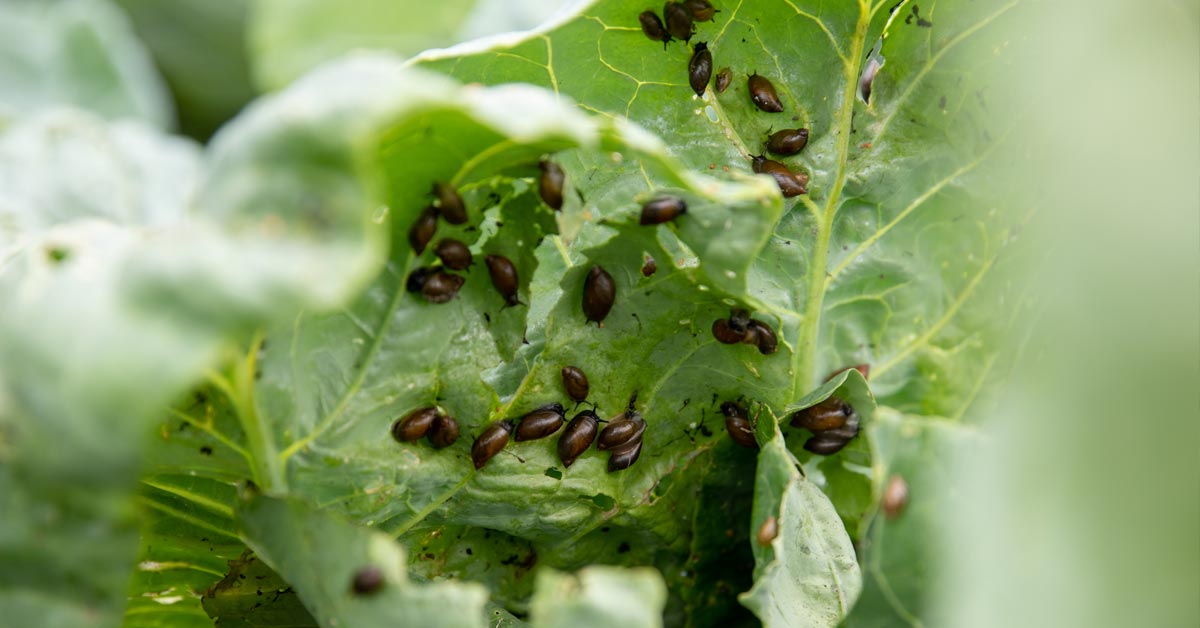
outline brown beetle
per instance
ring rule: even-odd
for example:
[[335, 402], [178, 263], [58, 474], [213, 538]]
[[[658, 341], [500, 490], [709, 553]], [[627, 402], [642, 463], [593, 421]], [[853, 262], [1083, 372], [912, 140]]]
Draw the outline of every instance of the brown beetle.
[[655, 274], [657, 270], [657, 264], [653, 257], [645, 256], [644, 263], [641, 272], [644, 277], [649, 277]]
[[750, 314], [745, 309], [737, 308], [730, 309], [730, 316], [728, 320], [729, 326], [734, 332], [746, 332], [751, 321]]
[[570, 467], [576, 459], [580, 455], [588, 449], [597, 436], [599, 418], [593, 410], [584, 410], [575, 416], [563, 431], [557, 446], [558, 454], [565, 467]]
[[473, 257], [468, 247], [463, 243], [454, 239], [447, 238], [440, 240], [435, 249], [435, 254], [446, 268], [461, 271], [467, 269], [473, 261]]
[[713, 20], [714, 16], [717, 11], [713, 6], [709, 0], [685, 0], [684, 5], [691, 13], [695, 21], [702, 22]]
[[587, 398], [589, 391], [589, 382], [584, 372], [577, 367], [571, 366], [566, 366], [561, 369], [561, 374], [563, 382], [564, 388], [569, 396], [574, 400], [578, 402], [582, 402]]
[[903, 477], [897, 474], [893, 474], [889, 479], [883, 494], [881, 505], [885, 515], [889, 519], [895, 519], [901, 515], [906, 507], [909, 499], [909, 491], [908, 486]]
[[586, 317], [589, 322], [596, 322], [601, 326], [604, 319], [612, 308], [615, 298], [615, 284], [611, 276], [600, 265], [593, 265], [584, 283], [582, 306]]
[[421, 290], [422, 296], [431, 303], [445, 303], [455, 298], [465, 281], [464, 277], [438, 270], [428, 276], [422, 285]]
[[631, 466], [639, 459], [643, 444], [640, 436], [638, 439], [612, 450], [607, 466], [607, 471], [611, 473], [625, 469]]
[[774, 353], [777, 349], [777, 337], [773, 329], [763, 322], [756, 320], [750, 320], [747, 326], [747, 331], [745, 336], [741, 342], [756, 345], [761, 354], [768, 355]]
[[688, 67], [689, 71], [689, 84], [698, 97], [703, 97], [711, 78], [713, 67], [712, 55], [705, 42], [699, 42], [694, 47], [694, 51], [689, 61]]
[[794, 129], [785, 129], [774, 133], [769, 136], [765, 147], [772, 153], [780, 155], [793, 155], [799, 153], [807, 144], [809, 137], [809, 130], [805, 128], [798, 128]]
[[755, 438], [754, 431], [745, 409], [739, 404], [732, 402], [726, 402], [721, 404], [721, 411], [725, 416], [725, 426], [730, 436], [736, 443], [745, 447], [757, 449], [759, 447]]
[[639, 20], [643, 33], [650, 39], [654, 41], [661, 41], [665, 43], [670, 41], [671, 37], [667, 32], [660, 17], [651, 10], [647, 10], [639, 15]]
[[433, 425], [439, 413], [436, 407], [427, 407], [414, 410], [394, 422], [390, 431], [397, 441], [406, 442], [412, 442], [424, 437]]
[[717, 73], [716, 84], [716, 90], [718, 94], [723, 93], [727, 89], [731, 82], [732, 78], [732, 72], [729, 67], [724, 67]]
[[451, 224], [460, 225], [468, 221], [467, 212], [462, 198], [451, 184], [439, 182], [434, 184], [434, 195], [437, 199], [439, 211], [445, 220]]
[[804, 445], [804, 449], [818, 455], [831, 455], [838, 452], [850, 442], [859, 433], [859, 417], [850, 404], [839, 398], [831, 397], [821, 402], [793, 414], [791, 425], [811, 430], [814, 434]]
[[674, 39], [681, 39], [685, 41], [690, 41], [694, 29], [692, 13], [679, 2], [669, 1], [665, 3], [663, 10], [663, 18], [665, 22], [667, 31]]
[[870, 368], [869, 364], [860, 364], [849, 367], [838, 369], [830, 373], [828, 377], [823, 381], [827, 382], [843, 372], [851, 369], [856, 370], [861, 373], [864, 379], [869, 379]]
[[441, 449], [450, 446], [459, 438], [460, 432], [460, 428], [458, 422], [451, 416], [444, 414], [439, 414], [433, 424], [429, 434], [429, 439], [434, 448]]
[[759, 109], [765, 112], [783, 112], [783, 107], [774, 87], [770, 80], [755, 73], [748, 78], [748, 86], [752, 101]]
[[562, 209], [563, 201], [563, 189], [565, 178], [565, 174], [559, 165], [548, 159], [543, 159], [538, 163], [542, 173], [539, 179], [539, 193], [542, 199], [548, 206], [557, 211]]
[[752, 156], [752, 170], [757, 173], [764, 173], [769, 174], [774, 178], [784, 197], [792, 197], [807, 193], [806, 185], [808, 178], [806, 174], [794, 172], [780, 162], [768, 159], [763, 156]]
[[724, 319], [717, 319], [712, 325], [712, 333], [715, 339], [724, 344], [736, 344], [743, 341], [746, 335], [745, 331], [739, 332], [731, 327], [728, 320]]
[[790, 422], [792, 426], [806, 429], [817, 432], [842, 428], [846, 423], [847, 418], [854, 412], [852, 407], [841, 398], [831, 396], [817, 404], [796, 412], [792, 416]]
[[519, 285], [517, 271], [512, 262], [506, 257], [499, 255], [488, 255], [485, 259], [493, 285], [496, 289], [505, 299], [507, 305], [514, 306], [520, 303], [518, 295]]
[[646, 428], [646, 423], [638, 412], [628, 412], [617, 419], [612, 421], [600, 432], [597, 446], [600, 451], [615, 449], [632, 441], [640, 439]]
[[649, 201], [643, 205], [639, 225], [655, 225], [670, 221], [687, 212], [686, 202], [681, 198], [669, 196], [660, 196]]
[[373, 565], [367, 565], [357, 570], [354, 575], [351, 588], [355, 595], [364, 595], [376, 593], [384, 586], [384, 577], [382, 571], [377, 567]]
[[472, 447], [472, 458], [474, 466], [477, 470], [486, 465], [489, 460], [502, 450], [507, 443], [514, 428], [514, 421], [505, 419], [491, 424], [474, 440]]
[[807, 440], [802, 448], [812, 453], [825, 456], [832, 455], [838, 452], [846, 445], [846, 441], [836, 437], [824, 434], [817, 434]]
[[434, 208], [430, 207], [424, 210], [419, 216], [408, 232], [408, 239], [410, 244], [417, 255], [422, 254], [433, 237], [436, 231], [437, 225], [437, 213]]
[[421, 292], [428, 278], [440, 270], [435, 267], [419, 267], [410, 272], [406, 280], [406, 288], [408, 292], [413, 293]]
[[775, 516], [771, 514], [763, 523], [760, 527], [757, 533], [757, 541], [762, 547], [770, 546], [772, 542], [778, 535], [778, 522]]
[[519, 442], [539, 439], [551, 435], [562, 426], [564, 417], [564, 407], [558, 403], [552, 403], [536, 409], [522, 416], [516, 427], [514, 440]]

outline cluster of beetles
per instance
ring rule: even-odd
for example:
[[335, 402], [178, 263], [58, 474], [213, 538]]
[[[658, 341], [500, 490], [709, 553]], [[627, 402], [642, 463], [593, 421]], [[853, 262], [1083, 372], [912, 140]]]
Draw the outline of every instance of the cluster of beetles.
[[[592, 409], [585, 409], [566, 422], [566, 408], [559, 402], [548, 403], [519, 417], [500, 420], [485, 427], [474, 440], [471, 453], [475, 469], [481, 469], [509, 443], [547, 438], [562, 430], [556, 449], [563, 466], [569, 467], [595, 443], [598, 450], [610, 453], [607, 468], [610, 473], [631, 467], [640, 457], [647, 420], [636, 410], [636, 394], [622, 414], [605, 421]], [[834, 455], [859, 433], [859, 418], [849, 403], [841, 398], [833, 397], [793, 414], [789, 424], [812, 432], [803, 448], [818, 455]], [[407, 277], [406, 289], [435, 304], [453, 300], [466, 281], [461, 273], [470, 267], [474, 260], [468, 245], [447, 237], [433, 247], [440, 264], [415, 268]], [[691, 41], [698, 22], [712, 21], [717, 9], [707, 0], [665, 3], [662, 17], [649, 9], [638, 16], [644, 35], [667, 46], [673, 40]], [[419, 257], [433, 240], [439, 219], [456, 226], [468, 222], [467, 206], [453, 184], [439, 181], [433, 185], [432, 200], [408, 231], [409, 243]], [[415, 409], [394, 421], [390, 432], [398, 442], [415, 442], [425, 437], [434, 448], [450, 447], [461, 435], [457, 420], [436, 406]], [[777, 351], [776, 331], [744, 309], [733, 308], [728, 316], [712, 323], [712, 337], [724, 344], [750, 343], [766, 356]], [[592, 265], [584, 281], [580, 308], [585, 318], [601, 327], [616, 298], [616, 283], [601, 265]], [[750, 157], [753, 171], [772, 175], [785, 198], [807, 193], [808, 176], [764, 155]], [[484, 257], [492, 284], [508, 306], [519, 305], [519, 278], [515, 265], [506, 256], [496, 253]], [[739, 445], [757, 449], [753, 422], [742, 402], [728, 401], [720, 405], [729, 437]], [[640, 225], [656, 225], [670, 222], [688, 213], [685, 200], [671, 195], [659, 195], [641, 206]], [[556, 211], [562, 210], [565, 175], [560, 165], [544, 158], [539, 164], [538, 191], [544, 203]], [[688, 65], [689, 85], [702, 98], [712, 78], [713, 54], [704, 41], [695, 45]], [[778, 130], [767, 138], [764, 152], [787, 156], [798, 154], [808, 143], [808, 128]], [[753, 72], [747, 79], [751, 102], [762, 112], [777, 113], [785, 110], [770, 80]], [[579, 405], [587, 399], [589, 387], [585, 372], [575, 365], [561, 368], [564, 392]], [[717, 72], [716, 93], [724, 93], [732, 80], [732, 70], [724, 68]], [[647, 276], [656, 272], [651, 258], [641, 270]], [[867, 376], [866, 364], [853, 367]]]

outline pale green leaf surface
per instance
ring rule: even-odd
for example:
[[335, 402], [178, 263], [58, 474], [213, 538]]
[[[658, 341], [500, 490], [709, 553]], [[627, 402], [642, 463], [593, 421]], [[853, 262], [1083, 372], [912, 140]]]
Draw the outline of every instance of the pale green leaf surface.
[[172, 126], [174, 116], [167, 91], [149, 56], [134, 34], [126, 16], [107, 0], [7, 0], [0, 4], [0, 121], [57, 105], [74, 106], [90, 110], [109, 119], [136, 118], [160, 128]]
[[531, 626], [538, 628], [551, 628], [562, 626], [596, 627], [619, 626], [631, 628], [658, 628], [662, 626], [662, 610], [668, 593], [661, 577], [655, 570], [643, 568], [634, 569], [595, 566], [583, 569], [573, 574], [544, 569], [539, 572], [536, 592], [531, 603]]
[[[355, 526], [314, 510], [296, 500], [282, 500], [265, 497], [252, 497], [238, 508], [238, 521], [241, 532], [260, 558], [269, 564], [289, 582], [321, 626], [419, 625], [431, 627], [464, 628], [485, 626], [486, 589], [479, 584], [442, 582], [422, 584], [409, 581], [404, 550], [384, 534]], [[351, 585], [356, 573], [369, 565], [382, 571], [384, 583], [380, 590], [371, 595], [354, 595]]]
[[[760, 416], [758, 429], [762, 450], [759, 456], [751, 529], [755, 560], [755, 585], [738, 599], [761, 619], [765, 627], [837, 626], [846, 615], [862, 590], [862, 576], [851, 540], [829, 498], [804, 476], [798, 460], [791, 454], [772, 416], [765, 413]], [[763, 525], [771, 516], [776, 519], [777, 535], [764, 546], [756, 539]]]
[[248, 35], [256, 83], [260, 88], [270, 91], [281, 89], [314, 67], [356, 49], [388, 50], [408, 57], [427, 49], [444, 47], [464, 40], [500, 32], [524, 30], [535, 26], [564, 4], [567, 0], [449, 0], [437, 3], [397, 2], [390, 0], [346, 0], [333, 4], [316, 0], [252, 0]]
[[246, 33], [250, 0], [171, 0], [115, 0], [128, 14], [138, 35], [152, 54], [155, 63], [171, 91], [177, 112], [180, 132], [202, 141], [208, 138], [257, 94], [251, 82]]
[[879, 511], [861, 544], [865, 582], [862, 596], [846, 623], [848, 627], [938, 624], [930, 614], [934, 608], [932, 592], [947, 590], [947, 583], [937, 566], [943, 556], [938, 553], [942, 540], [951, 533], [946, 513], [961, 507], [964, 499], [963, 483], [954, 470], [958, 461], [970, 459], [986, 449], [987, 444], [974, 427], [934, 418], [907, 416], [887, 408], [881, 408], [869, 431], [878, 451], [878, 462], [886, 477], [897, 475], [906, 482], [909, 494], [907, 505], [898, 517], [892, 520]]

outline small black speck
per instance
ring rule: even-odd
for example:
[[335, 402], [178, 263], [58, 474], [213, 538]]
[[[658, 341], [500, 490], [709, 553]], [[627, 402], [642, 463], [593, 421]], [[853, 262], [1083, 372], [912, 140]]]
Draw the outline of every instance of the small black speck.
[[491, 318], [489, 314], [485, 312], [484, 315], [485, 320], [490, 324], [491, 320]]
[[246, 578], [245, 574], [239, 574], [239, 579], [244, 579]]
[[258, 596], [262, 596], [263, 594], [263, 593], [261, 589], [257, 589], [256, 591], [256, 595]]
[[436, 556], [432, 553], [427, 553], [423, 555], [425, 556], [424, 557], [429, 560], [433, 560]]
[[470, 548], [466, 548], [465, 553], [468, 555], [473, 555], [473, 550]]
[[610, 531], [610, 527], [609, 526], [605, 526], [600, 529], [600, 530], [602, 533], [606, 533]]
[[206, 446], [202, 446], [199, 450], [200, 453], [207, 456], [212, 455], [213, 451], [212, 447]]
[[496, 224], [497, 228], [505, 226], [504, 225], [504, 223], [500, 221], [497, 221]]
[[628, 543], [623, 542], [618, 546], [617, 551], [619, 553], [625, 553], [629, 552], [631, 548]]

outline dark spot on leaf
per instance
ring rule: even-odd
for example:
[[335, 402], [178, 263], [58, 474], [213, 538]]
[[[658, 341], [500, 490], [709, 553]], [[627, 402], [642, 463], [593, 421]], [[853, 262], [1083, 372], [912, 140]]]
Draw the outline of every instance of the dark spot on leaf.
[[212, 455], [213, 449], [209, 446], [202, 446], [199, 450], [200, 453], [207, 456]]
[[70, 250], [63, 247], [51, 247], [46, 250], [47, 257], [56, 264], [65, 261], [70, 255]]
[[261, 589], [257, 589], [256, 591], [256, 595], [258, 596], [262, 596], [263, 594], [263, 593]]
[[610, 531], [611, 528], [609, 526], [605, 526], [600, 529], [600, 530], [602, 533], [606, 533]]
[[492, 323], [491, 322], [491, 319], [489, 314], [485, 312], [483, 315], [488, 324]]
[[590, 498], [595, 505], [603, 510], [608, 510], [612, 508], [616, 505], [616, 500], [612, 497], [603, 493], [599, 493]]
[[629, 552], [631, 548], [628, 543], [623, 542], [618, 546], [617, 551], [619, 553], [625, 553]]
[[473, 551], [472, 548], [466, 548], [465, 553], [468, 555], [473, 555]]

